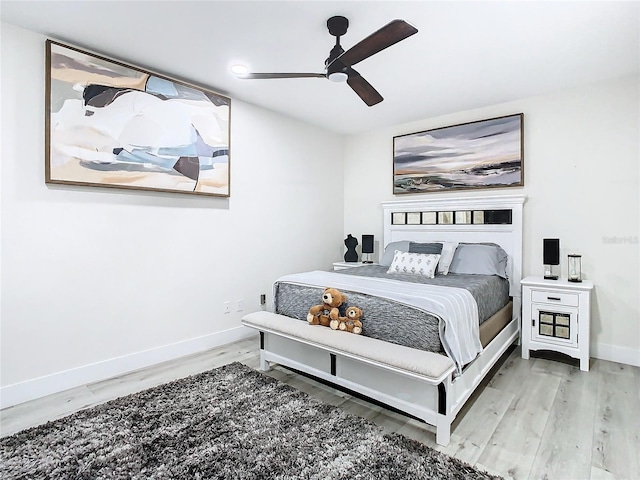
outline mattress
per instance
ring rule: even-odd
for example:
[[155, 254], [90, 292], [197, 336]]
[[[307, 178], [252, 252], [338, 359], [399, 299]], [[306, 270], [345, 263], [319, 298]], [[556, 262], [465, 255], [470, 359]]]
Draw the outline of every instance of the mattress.
[[[398, 303], [391, 300], [357, 292], [341, 289], [348, 297], [347, 306], [357, 306], [364, 311], [362, 335], [421, 350], [444, 354], [439, 332], [439, 318], [430, 313], [402, 303]], [[509, 282], [496, 276], [472, 275], [455, 275], [437, 276], [433, 279], [414, 275], [386, 274], [387, 267], [376, 265], [368, 265], [339, 271], [340, 274], [394, 279], [408, 282], [465, 288], [477, 302], [480, 325], [485, 322], [509, 303]], [[275, 312], [290, 317], [305, 321], [309, 308], [320, 303], [322, 288], [278, 281], [274, 286], [274, 304]]]

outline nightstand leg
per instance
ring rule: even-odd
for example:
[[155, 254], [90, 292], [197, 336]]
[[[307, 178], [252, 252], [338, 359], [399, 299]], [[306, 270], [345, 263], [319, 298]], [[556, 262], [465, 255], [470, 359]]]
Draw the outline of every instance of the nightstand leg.
[[589, 359], [588, 357], [586, 358], [581, 358], [580, 361], [580, 370], [583, 371], [588, 372], [589, 370]]
[[529, 359], [530, 355], [529, 354], [529, 350], [523, 347], [522, 350], [522, 355], [521, 355], [523, 359]]

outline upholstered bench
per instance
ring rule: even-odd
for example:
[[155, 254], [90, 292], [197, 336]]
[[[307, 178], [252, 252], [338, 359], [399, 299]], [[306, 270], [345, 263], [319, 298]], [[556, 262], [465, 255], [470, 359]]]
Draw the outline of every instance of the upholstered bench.
[[454, 363], [449, 357], [436, 353], [418, 350], [368, 337], [332, 329], [318, 325], [310, 325], [306, 322], [266, 311], [260, 311], [246, 315], [242, 319], [242, 323], [247, 326], [263, 332], [268, 332], [305, 343], [309, 345], [323, 349], [329, 352], [360, 360], [367, 363], [423, 377], [435, 385], [439, 384], [450, 374], [454, 371]]

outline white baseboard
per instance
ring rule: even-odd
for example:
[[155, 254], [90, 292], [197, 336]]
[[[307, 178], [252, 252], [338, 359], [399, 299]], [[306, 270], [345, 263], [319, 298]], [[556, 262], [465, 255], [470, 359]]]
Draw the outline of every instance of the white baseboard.
[[[148, 350], [68, 370], [0, 388], [0, 408], [5, 408], [83, 385], [103, 380], [160, 363], [200, 352], [256, 335], [255, 330], [242, 326], [227, 330]], [[640, 367], [640, 351], [632, 348], [599, 343], [591, 346], [591, 356], [600, 359]]]
[[0, 391], [0, 408], [5, 408], [73, 388], [120, 375], [136, 370], [181, 357], [197, 353], [256, 335], [255, 330], [242, 326], [214, 333], [180, 342], [111, 359], [2, 387]]
[[598, 343], [591, 346], [590, 356], [595, 358], [633, 366], [640, 367], [640, 350], [627, 347], [623, 347], [607, 344]]

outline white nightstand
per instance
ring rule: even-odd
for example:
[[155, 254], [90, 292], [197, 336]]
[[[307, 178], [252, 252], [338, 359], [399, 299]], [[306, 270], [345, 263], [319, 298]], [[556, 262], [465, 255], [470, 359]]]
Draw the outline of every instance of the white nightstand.
[[347, 268], [358, 267], [366, 265], [373, 265], [369, 263], [369, 264], [361, 262], [347, 262], [341, 261], [343, 262], [334, 262], [333, 265], [333, 270], [335, 271], [342, 270]]
[[591, 292], [594, 287], [593, 282], [586, 280], [578, 283], [570, 282], [565, 279], [553, 280], [547, 280], [541, 277], [527, 277], [520, 282], [523, 286], [522, 299], [522, 359], [528, 359], [530, 350], [551, 350], [559, 352], [580, 360], [580, 370], [589, 371], [590, 325], [590, 302]]

